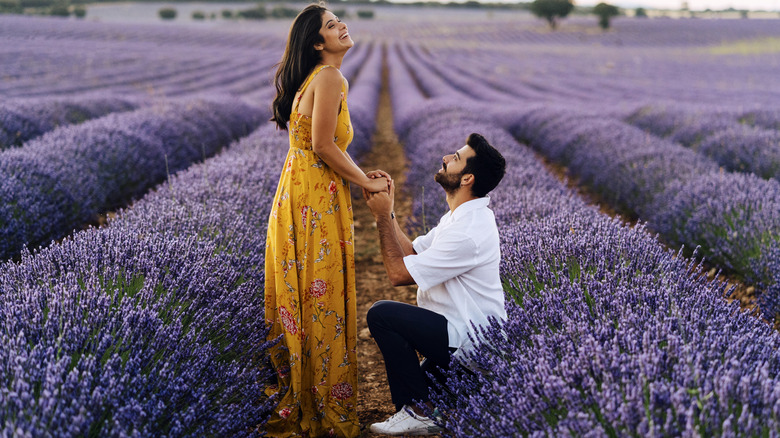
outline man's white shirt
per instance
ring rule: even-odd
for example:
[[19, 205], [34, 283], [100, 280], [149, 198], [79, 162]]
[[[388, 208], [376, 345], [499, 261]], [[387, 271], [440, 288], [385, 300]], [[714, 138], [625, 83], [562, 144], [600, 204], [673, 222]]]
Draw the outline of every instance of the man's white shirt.
[[466, 202], [444, 215], [437, 226], [428, 233], [415, 239], [412, 244], [417, 254], [406, 256], [403, 263], [418, 286], [417, 305], [443, 315], [448, 321], [449, 346], [459, 349], [458, 354], [470, 350], [469, 334], [478, 339], [472, 327], [472, 322], [478, 326], [487, 324], [490, 316], [503, 320], [507, 317], [504, 305], [504, 294], [499, 275], [500, 251], [499, 237], [494, 214], [488, 207], [490, 198], [486, 196]]

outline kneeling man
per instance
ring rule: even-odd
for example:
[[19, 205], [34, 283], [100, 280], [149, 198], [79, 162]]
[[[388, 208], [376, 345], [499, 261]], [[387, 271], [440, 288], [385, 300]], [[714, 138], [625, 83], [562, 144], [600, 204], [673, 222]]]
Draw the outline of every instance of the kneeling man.
[[[505, 161], [502, 155], [479, 134], [470, 134], [465, 145], [454, 153], [443, 157], [442, 166], [434, 178], [445, 190], [449, 210], [430, 232], [411, 241], [397, 223], [393, 209], [394, 186], [387, 192], [370, 194], [364, 190], [364, 196], [377, 222], [383, 259], [391, 283], [395, 286], [418, 284], [417, 306], [393, 301], [379, 301], [372, 306], [367, 315], [368, 326], [383, 355], [393, 402], [398, 412], [385, 421], [370, 425], [371, 432], [395, 435], [410, 434], [417, 435], [432, 434], [440, 431], [432, 419], [425, 416], [419, 402], [431, 408], [426, 372], [435, 373], [437, 367], [448, 368], [451, 354], [456, 356], [470, 349], [469, 333], [476, 338], [472, 325], [487, 325], [490, 317], [506, 319], [503, 288], [499, 276], [500, 249], [498, 232], [493, 212], [488, 207], [490, 198], [486, 195], [497, 186], [505, 172]], [[418, 359], [418, 352], [426, 358], [421, 364]]]

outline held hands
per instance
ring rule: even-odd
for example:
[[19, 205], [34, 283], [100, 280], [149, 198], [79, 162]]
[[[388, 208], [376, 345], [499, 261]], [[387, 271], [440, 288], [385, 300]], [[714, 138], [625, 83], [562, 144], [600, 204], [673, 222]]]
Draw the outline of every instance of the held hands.
[[365, 189], [363, 190], [363, 194], [368, 206], [375, 218], [386, 217], [390, 217], [390, 213], [394, 211], [394, 182], [390, 179], [389, 186], [389, 192], [384, 191], [371, 193]]
[[370, 179], [369, 184], [363, 187], [365, 198], [365, 192], [368, 191], [370, 193], [383, 192], [381, 191], [389, 192], [392, 179], [388, 173], [384, 171], [380, 170], [374, 170], [366, 173], [366, 176]]

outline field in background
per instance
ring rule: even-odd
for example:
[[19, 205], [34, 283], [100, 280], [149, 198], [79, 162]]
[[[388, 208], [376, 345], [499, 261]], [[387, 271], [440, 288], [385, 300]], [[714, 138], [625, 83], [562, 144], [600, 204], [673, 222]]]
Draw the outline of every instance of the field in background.
[[[435, 392], [447, 428], [452, 436], [506, 436], [527, 434], [676, 435], [772, 436], [780, 430], [780, 336], [772, 326], [780, 307], [780, 56], [780, 20], [615, 20], [611, 31], [601, 32], [594, 18], [568, 18], [555, 33], [530, 16], [417, 9], [414, 14], [346, 20], [356, 44], [341, 69], [350, 82], [350, 107], [356, 134], [351, 150], [358, 157], [370, 148], [383, 69], [387, 69], [396, 132], [411, 159], [406, 189], [414, 198], [415, 231], [431, 226], [446, 206], [430, 176], [442, 154], [461, 144], [469, 132], [481, 132], [502, 150], [509, 164], [506, 179], [490, 200], [500, 227], [509, 321], [491, 326], [470, 361], [477, 374], [452, 374], [451, 386]], [[136, 434], [147, 436], [166, 430], [170, 436], [245, 435], [262, 423], [274, 405], [267, 399], [262, 295], [265, 223], [287, 140], [268, 123], [273, 65], [280, 58], [289, 21], [195, 23], [99, 22], [6, 15], [0, 17], [0, 246], [5, 261], [0, 267], [0, 359], [0, 418], [6, 418], [3, 433], [67, 436]], [[756, 312], [742, 311], [724, 298], [730, 290], [697, 265], [703, 256], [707, 264], [754, 288]], [[638, 227], [605, 215], [551, 173], [542, 161], [553, 163], [575, 183]], [[103, 227], [83, 229], [103, 213], [118, 209], [120, 213]]]

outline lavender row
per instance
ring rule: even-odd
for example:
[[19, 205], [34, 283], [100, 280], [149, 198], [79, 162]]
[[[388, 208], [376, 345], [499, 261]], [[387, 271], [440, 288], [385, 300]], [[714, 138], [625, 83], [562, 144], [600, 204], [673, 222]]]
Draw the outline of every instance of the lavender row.
[[[677, 50], [661, 50], [657, 47], [611, 47], [595, 46], [579, 47], [575, 44], [560, 46], [538, 45], [517, 41], [513, 43], [503, 42], [505, 35], [511, 32], [501, 23], [473, 23], [465, 27], [478, 25], [483, 38], [462, 44], [463, 32], [447, 33], [445, 27], [431, 27], [429, 32], [437, 31], [435, 39], [414, 38], [414, 45], [424, 51], [422, 58], [441, 71], [443, 76], [457, 72], [456, 85], [483, 100], [494, 100], [495, 92], [517, 99], [586, 103], [602, 107], [641, 101], [688, 102], [730, 108], [765, 105], [775, 108], [780, 92], [774, 77], [779, 56], [771, 50], [771, 40], [740, 41], [739, 32], [730, 33], [743, 25], [732, 21], [708, 20], [707, 26], [717, 25], [722, 33], [719, 46], [709, 47], [684, 46]], [[645, 24], [632, 21], [630, 25], [643, 27], [648, 33], [644, 37], [649, 41], [663, 33], [688, 32], [697, 25], [689, 20], [673, 20], [669, 23], [653, 20]], [[630, 28], [615, 29], [616, 36]], [[494, 90], [484, 93], [485, 86]], [[451, 62], [460, 58], [463, 62]]]
[[126, 96], [177, 96], [196, 93], [217, 92], [241, 95], [271, 84], [270, 66], [279, 58], [280, 37], [270, 33], [240, 33], [196, 32], [182, 28], [154, 27], [124, 24], [108, 26], [90, 22], [72, 23], [64, 20], [24, 17], [12, 22], [0, 17], [0, 61], [4, 66], [4, 79], [0, 85], [0, 95], [8, 97], [25, 97], [63, 95], [100, 91]]
[[267, 345], [263, 301], [265, 230], [278, 167], [286, 148], [286, 137], [267, 125], [218, 156], [177, 175], [102, 228], [83, 231], [33, 254], [25, 251], [19, 263], [5, 262], [0, 268], [0, 361], [8, 366], [0, 367], [0, 417], [4, 419], [0, 434], [43, 437], [108, 436], [256, 436], [275, 403], [263, 393], [272, 374], [265, 364]]
[[754, 175], [723, 172], [709, 159], [677, 144], [647, 134], [639, 129], [613, 119], [582, 115], [572, 111], [548, 106], [518, 110], [512, 132], [548, 158], [568, 168], [581, 182], [597, 191], [606, 202], [644, 221], [674, 247], [682, 245], [691, 250], [701, 246], [701, 253], [708, 261], [736, 274], [766, 290], [761, 300], [763, 315], [771, 321], [780, 309], [771, 303], [776, 302], [776, 273], [767, 270], [766, 259], [780, 243], [780, 184], [775, 180], [764, 180]]
[[[751, 172], [763, 178], [780, 179], [780, 130], [768, 129], [761, 127], [751, 126], [744, 122], [755, 120], [753, 111], [735, 110], [719, 112], [688, 110], [678, 106], [671, 105], [663, 107], [645, 107], [629, 116], [626, 121], [655, 135], [662, 136], [691, 148], [711, 158], [727, 170], [739, 172]], [[770, 114], [767, 110], [758, 114]]]
[[370, 150], [372, 146], [372, 137], [375, 130], [377, 113], [382, 80], [383, 54], [383, 48], [374, 43], [367, 46], [364, 57], [360, 59], [359, 68], [354, 72], [350, 81], [354, 83], [350, 86], [349, 95], [349, 109], [354, 131], [354, 136], [349, 151], [351, 155], [359, 158]]
[[[435, 390], [435, 403], [443, 414], [447, 436], [469, 437], [579, 434], [612, 435], [684, 435], [692, 433], [724, 435], [760, 435], [780, 428], [780, 334], [723, 300], [724, 284], [705, 280], [700, 267], [666, 249], [642, 227], [630, 228], [597, 212], [571, 193], [545, 171], [527, 147], [519, 144], [504, 130], [480, 117], [458, 100], [435, 99], [414, 107], [394, 111], [395, 116], [414, 119], [395, 121], [408, 130], [401, 136], [410, 156], [414, 156], [407, 181], [413, 187], [425, 187], [426, 199], [437, 198], [424, 209], [429, 222], [446, 208], [441, 190], [432, 180], [440, 156], [458, 147], [469, 132], [482, 132], [507, 158], [507, 176], [490, 198], [502, 235], [502, 276], [507, 294], [509, 320], [502, 326], [493, 323], [467, 361], [475, 372], [451, 372], [446, 386]], [[394, 102], [418, 101], [420, 93], [413, 83], [396, 80], [402, 87], [392, 89]], [[420, 215], [420, 197], [415, 195], [415, 211]], [[402, 65], [390, 72], [403, 71]]]
[[653, 47], [668, 49], [715, 46], [728, 42], [777, 38], [780, 34], [774, 19], [726, 20], [693, 20], [689, 19], [673, 20], [654, 19], [650, 20], [636, 19], [623, 17], [613, 20], [611, 32], [599, 31], [596, 17], [570, 17], [563, 21], [558, 32], [551, 32], [545, 22], [534, 17], [529, 13], [497, 12], [493, 17], [486, 19], [469, 14], [468, 18], [444, 18], [441, 11], [434, 8], [415, 11], [421, 21], [408, 20], [404, 21], [392, 20], [363, 23], [350, 23], [350, 28], [377, 38], [398, 37], [411, 41], [434, 45], [439, 48], [454, 47], [462, 51], [477, 48], [520, 45], [552, 48], [571, 47], [588, 51], [595, 47], [638, 49]]
[[[86, 41], [106, 41], [123, 42], [134, 41], [144, 43], [162, 44], [175, 46], [186, 45], [208, 48], [215, 47], [232, 47], [256, 51], [271, 48], [276, 49], [283, 41], [288, 27], [276, 26], [271, 23], [264, 23], [260, 26], [252, 26], [249, 32], [235, 32], [235, 26], [224, 30], [212, 29], [200, 29], [191, 27], [120, 23], [103, 23], [95, 21], [77, 21], [52, 17], [20, 15], [2, 15], [0, 19], [0, 39], [15, 38], [22, 40], [42, 40], [53, 42], [60, 40], [70, 40], [80, 44]], [[7, 46], [3, 49], [12, 50], [15, 48]]]
[[27, 143], [24, 147], [6, 150], [0, 153], [0, 254], [5, 259], [17, 254], [23, 246], [36, 246], [64, 236], [73, 229], [94, 219], [97, 214], [124, 204], [141, 195], [171, 174], [215, 153], [232, 141], [248, 134], [268, 116], [266, 111], [243, 104], [233, 99], [216, 97], [175, 102], [171, 101], [123, 114], [113, 114], [78, 125], [61, 127]]
[[[668, 141], [662, 141], [625, 126], [613, 117], [624, 117], [634, 111], [621, 100], [594, 105], [583, 101], [551, 97], [539, 103], [501, 106], [495, 98], [481, 99], [482, 93], [469, 93], [470, 100], [461, 100], [504, 126], [514, 126], [513, 131], [555, 160], [572, 167], [583, 183], [596, 186], [608, 202], [645, 221], [674, 245], [685, 245], [691, 250], [701, 244], [702, 253], [710, 262], [737, 273], [766, 291], [761, 299], [765, 317], [772, 320], [777, 312], [777, 274], [766, 267], [774, 265], [771, 256], [779, 239], [778, 200], [776, 184], [762, 182], [751, 176], [719, 175], [716, 163]], [[444, 81], [445, 71], [451, 76], [465, 65], [479, 65], [481, 70], [489, 72], [491, 64], [480, 61], [497, 56], [489, 50], [474, 54], [475, 62], [462, 63], [454, 67], [433, 61], [425, 62], [406, 56], [410, 71], [417, 72], [418, 84], [427, 94], [435, 96], [463, 96], [467, 90], [457, 83], [469, 84], [468, 74], [459, 81]], [[730, 113], [739, 112], [742, 120], [761, 126], [773, 124], [778, 113], [763, 104], [752, 104], [750, 109], [732, 109]], [[717, 144], [729, 139], [729, 135], [714, 138], [709, 148], [733, 162], [736, 154], [727, 152]], [[754, 154], [765, 168], [773, 169], [771, 161], [761, 159], [771, 153], [765, 148]], [[430, 56], [449, 57], [448, 51], [429, 51]], [[494, 107], [480, 110], [480, 100]], [[771, 145], [772, 133], [761, 138]], [[567, 63], [566, 67], [576, 71], [578, 64]], [[520, 63], [509, 57], [503, 64]], [[528, 62], [539, 63], [539, 59], [534, 58]], [[670, 211], [667, 206], [674, 204], [675, 209]], [[505, 82], [506, 89], [511, 89], [511, 84]], [[475, 76], [471, 82], [479, 84]]]
[[0, 103], [0, 150], [21, 145], [25, 142], [63, 125], [80, 123], [112, 113], [132, 110], [138, 108], [142, 104], [138, 100], [119, 97], [97, 96], [83, 96], [63, 99], [30, 99], [7, 101]]
[[[241, 94], [269, 84], [270, 77], [268, 73], [275, 57], [271, 52], [258, 59], [243, 51], [220, 49], [205, 50], [196, 46], [170, 47], [162, 51], [155, 45], [143, 45], [135, 42], [111, 43], [92, 40], [87, 48], [73, 46], [66, 41], [54, 43], [21, 43], [25, 48], [22, 53], [7, 54], [14, 59], [5, 64], [7, 81], [0, 85], [0, 94], [10, 97], [29, 97], [91, 93], [98, 91], [119, 95], [144, 97], [155, 96], [178, 96], [195, 93], [214, 92]], [[91, 53], [105, 52], [93, 59]], [[31, 74], [32, 67], [39, 69]]]

